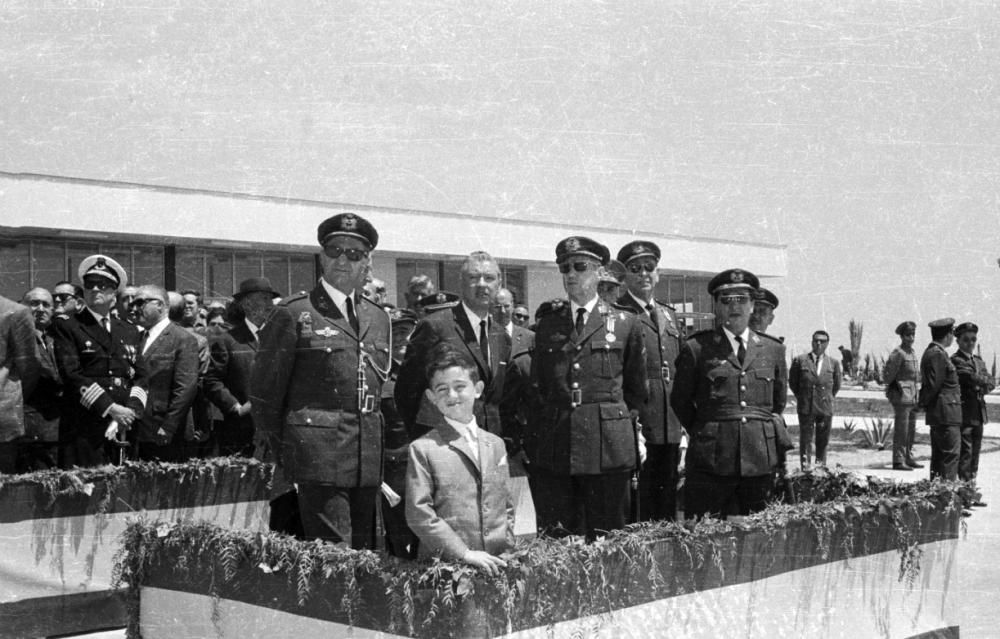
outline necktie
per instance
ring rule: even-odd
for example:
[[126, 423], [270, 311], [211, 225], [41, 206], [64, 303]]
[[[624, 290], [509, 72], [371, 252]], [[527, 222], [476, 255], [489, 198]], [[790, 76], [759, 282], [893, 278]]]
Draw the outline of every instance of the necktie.
[[476, 436], [472, 432], [470, 428], [466, 428], [465, 433], [465, 437], [474, 457], [478, 462], [479, 458], [478, 444]]
[[487, 368], [490, 368], [489, 345], [487, 324], [487, 320], [484, 319], [480, 321], [479, 342], [480, 348]]
[[575, 330], [578, 335], [582, 334], [585, 325], [584, 316], [586, 312], [585, 308], [582, 307], [577, 309], [577, 315], [575, 323]]
[[101, 318], [101, 323], [102, 327], [105, 330], [110, 334], [111, 331], [110, 326], [109, 318], [106, 316]]
[[359, 323], [354, 307], [352, 296], [345, 297], [345, 302], [348, 320], [355, 333], [358, 333], [359, 329]]
[[646, 305], [646, 309], [652, 321], [654, 326], [658, 327], [658, 319], [655, 306], [651, 303]]
[[740, 364], [744, 364], [746, 354], [746, 350], [741, 336], [736, 336], [735, 338], [738, 345], [737, 357]]

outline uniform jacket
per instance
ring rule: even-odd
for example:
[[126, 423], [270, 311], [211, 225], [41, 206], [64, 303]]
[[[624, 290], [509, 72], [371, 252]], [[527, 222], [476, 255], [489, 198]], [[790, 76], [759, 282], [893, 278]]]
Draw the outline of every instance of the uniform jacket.
[[406, 480], [406, 520], [411, 529], [420, 539], [420, 556], [425, 557], [441, 551], [446, 559], [458, 560], [469, 550], [481, 550], [496, 555], [514, 547], [514, 505], [510, 488], [509, 468], [504, 443], [500, 438], [482, 429], [478, 431], [478, 460], [474, 457], [467, 438], [457, 431], [438, 413], [422, 424], [432, 429], [410, 444]]
[[820, 374], [816, 373], [816, 366], [811, 352], [799, 355], [793, 359], [788, 376], [788, 385], [796, 397], [798, 415], [821, 417], [833, 416], [834, 398], [839, 391], [842, 380], [842, 374], [840, 362], [831, 358], [827, 355], [823, 354]]
[[100, 445], [109, 419], [105, 415], [113, 403], [130, 407], [140, 416], [145, 410], [147, 380], [144, 365], [138, 358], [139, 332], [136, 327], [116, 318], [110, 320], [110, 333], [101, 326], [93, 314], [86, 308], [73, 317], [57, 316], [50, 329], [55, 347], [56, 360], [63, 383], [63, 409], [60, 420], [60, 438], [65, 440], [76, 435], [87, 438], [94, 445]]
[[177, 437], [182, 437], [188, 414], [197, 391], [199, 365], [198, 342], [187, 330], [170, 321], [144, 352], [146, 335], [141, 342], [139, 359], [143, 363], [147, 376], [147, 399], [145, 408], [138, 426], [137, 441], [166, 445]]
[[503, 394], [503, 398], [500, 403], [504, 436], [508, 446], [508, 453], [513, 454], [521, 450], [523, 443], [524, 430], [527, 424], [529, 415], [538, 410], [537, 398], [531, 391], [531, 362], [535, 344], [535, 332], [515, 324], [512, 328], [512, 344], [511, 353], [506, 367]]
[[635, 314], [642, 329], [646, 355], [646, 369], [649, 392], [647, 401], [639, 407], [639, 418], [647, 443], [656, 445], [680, 443], [682, 431], [679, 421], [670, 404], [670, 397], [675, 374], [675, 362], [679, 353], [682, 341], [674, 310], [671, 306], [654, 300], [653, 311], [656, 315], [656, 321], [631, 294], [625, 293], [618, 301], [619, 305], [629, 309]]
[[776, 439], [787, 397], [787, 370], [784, 345], [768, 336], [751, 331], [742, 367], [721, 327], [693, 334], [684, 344], [677, 362], [677, 371], [671, 401], [677, 415], [691, 437], [686, 462], [689, 469], [724, 476], [760, 476], [768, 474], [780, 463]]
[[969, 355], [959, 350], [951, 356], [951, 360], [956, 369], [960, 386], [962, 409], [962, 423], [975, 425], [986, 424], [988, 420], [985, 395], [994, 389], [995, 385], [983, 359], [975, 354]]
[[40, 367], [39, 377], [36, 386], [25, 402], [24, 412], [25, 418], [25, 436], [29, 441], [50, 442], [58, 441], [59, 418], [62, 386], [55, 357], [53, 339], [48, 333], [35, 331], [35, 341]]
[[524, 439], [525, 448], [531, 464], [559, 475], [595, 475], [633, 470], [636, 465], [636, 434], [633, 419], [647, 399], [646, 362], [641, 328], [633, 314], [598, 301], [581, 334], [575, 331], [570, 302], [552, 305], [540, 319], [535, 336], [535, 350], [531, 360], [531, 392], [539, 408], [530, 415]]
[[[511, 352], [511, 338], [497, 322], [490, 322], [488, 335], [491, 356], [488, 368], [479, 344], [479, 327], [471, 325], [462, 303], [430, 314], [419, 322], [410, 338], [399, 374], [395, 390], [396, 405], [414, 439], [426, 430], [417, 424], [431, 420], [433, 405], [423, 396], [427, 385], [425, 371], [428, 353], [440, 342], [449, 342], [473, 359], [477, 366], [480, 379], [486, 385], [482, 397], [476, 400], [475, 415], [480, 427], [503, 437], [500, 412], [506, 368]], [[418, 419], [419, 413], [424, 413], [424, 417]]]
[[891, 353], [885, 364], [883, 375], [886, 396], [891, 404], [905, 406], [916, 405], [918, 397], [918, 386], [920, 373], [919, 364], [916, 354], [912, 349], [908, 352], [897, 346]]
[[922, 380], [919, 405], [926, 411], [926, 422], [929, 426], [942, 425], [961, 425], [962, 418], [961, 392], [956, 369], [944, 348], [933, 341], [927, 347], [922, 355], [920, 367]]
[[228, 330], [218, 330], [210, 333], [210, 360], [203, 384], [204, 393], [222, 414], [225, 428], [233, 430], [253, 429], [253, 420], [250, 414], [239, 416], [234, 411], [235, 407], [250, 400], [250, 385], [252, 365], [258, 350], [258, 341], [243, 320]]
[[259, 333], [260, 343], [251, 374], [251, 402], [255, 428], [268, 435], [289, 481], [329, 484], [340, 487], [370, 487], [380, 485], [383, 448], [383, 422], [380, 410], [381, 387], [388, 375], [391, 361], [390, 320], [384, 309], [366, 298], [356, 296], [359, 331], [355, 331], [320, 284], [311, 291], [290, 297], [277, 307]]
[[39, 376], [40, 366], [36, 350], [34, 324], [30, 309], [4, 297], [0, 297], [0, 443], [10, 441], [25, 434], [24, 409], [24, 401], [34, 389]]

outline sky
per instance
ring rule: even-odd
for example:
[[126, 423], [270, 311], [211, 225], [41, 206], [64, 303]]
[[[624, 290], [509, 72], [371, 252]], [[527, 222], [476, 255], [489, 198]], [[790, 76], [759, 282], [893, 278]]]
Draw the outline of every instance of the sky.
[[[928, 342], [927, 321], [946, 316], [977, 322], [987, 364], [1000, 345], [997, 309], [1000, 165], [1000, 9], [990, 2], [739, 2], [503, 2], [247, 2], [234, 5], [187, 0], [160, 3], [12, 0], [0, 6], [0, 170], [566, 223], [575, 219], [590, 225], [784, 244], [789, 276], [766, 283], [782, 299], [771, 332], [785, 337], [792, 351], [803, 352], [814, 329], [827, 328], [835, 345], [848, 343], [848, 321], [864, 323], [863, 353], [885, 356], [896, 341], [892, 328], [905, 318], [919, 322], [918, 345]], [[7, 225], [17, 212], [0, 210]]]

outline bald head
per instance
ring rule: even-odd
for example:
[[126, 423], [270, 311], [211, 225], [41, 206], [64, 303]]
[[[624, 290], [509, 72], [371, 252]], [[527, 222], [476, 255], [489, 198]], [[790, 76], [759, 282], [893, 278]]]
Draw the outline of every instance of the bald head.
[[25, 293], [22, 299], [22, 304], [30, 308], [33, 316], [35, 327], [38, 331], [44, 331], [51, 323], [54, 311], [54, 301], [52, 296], [47, 289], [41, 288], [33, 288]]

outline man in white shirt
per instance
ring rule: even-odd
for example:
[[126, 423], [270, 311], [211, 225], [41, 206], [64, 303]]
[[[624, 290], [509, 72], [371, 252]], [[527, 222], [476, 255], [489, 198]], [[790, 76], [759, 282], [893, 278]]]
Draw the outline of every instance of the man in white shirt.
[[812, 445], [815, 434], [815, 460], [818, 465], [826, 465], [826, 452], [832, 426], [834, 399], [840, 388], [842, 377], [840, 362], [829, 357], [826, 353], [830, 338], [826, 331], [818, 330], [812, 335], [812, 352], [799, 355], [792, 362], [789, 372], [789, 386], [796, 398], [800, 432], [800, 462], [803, 470], [810, 470], [812, 462]]

